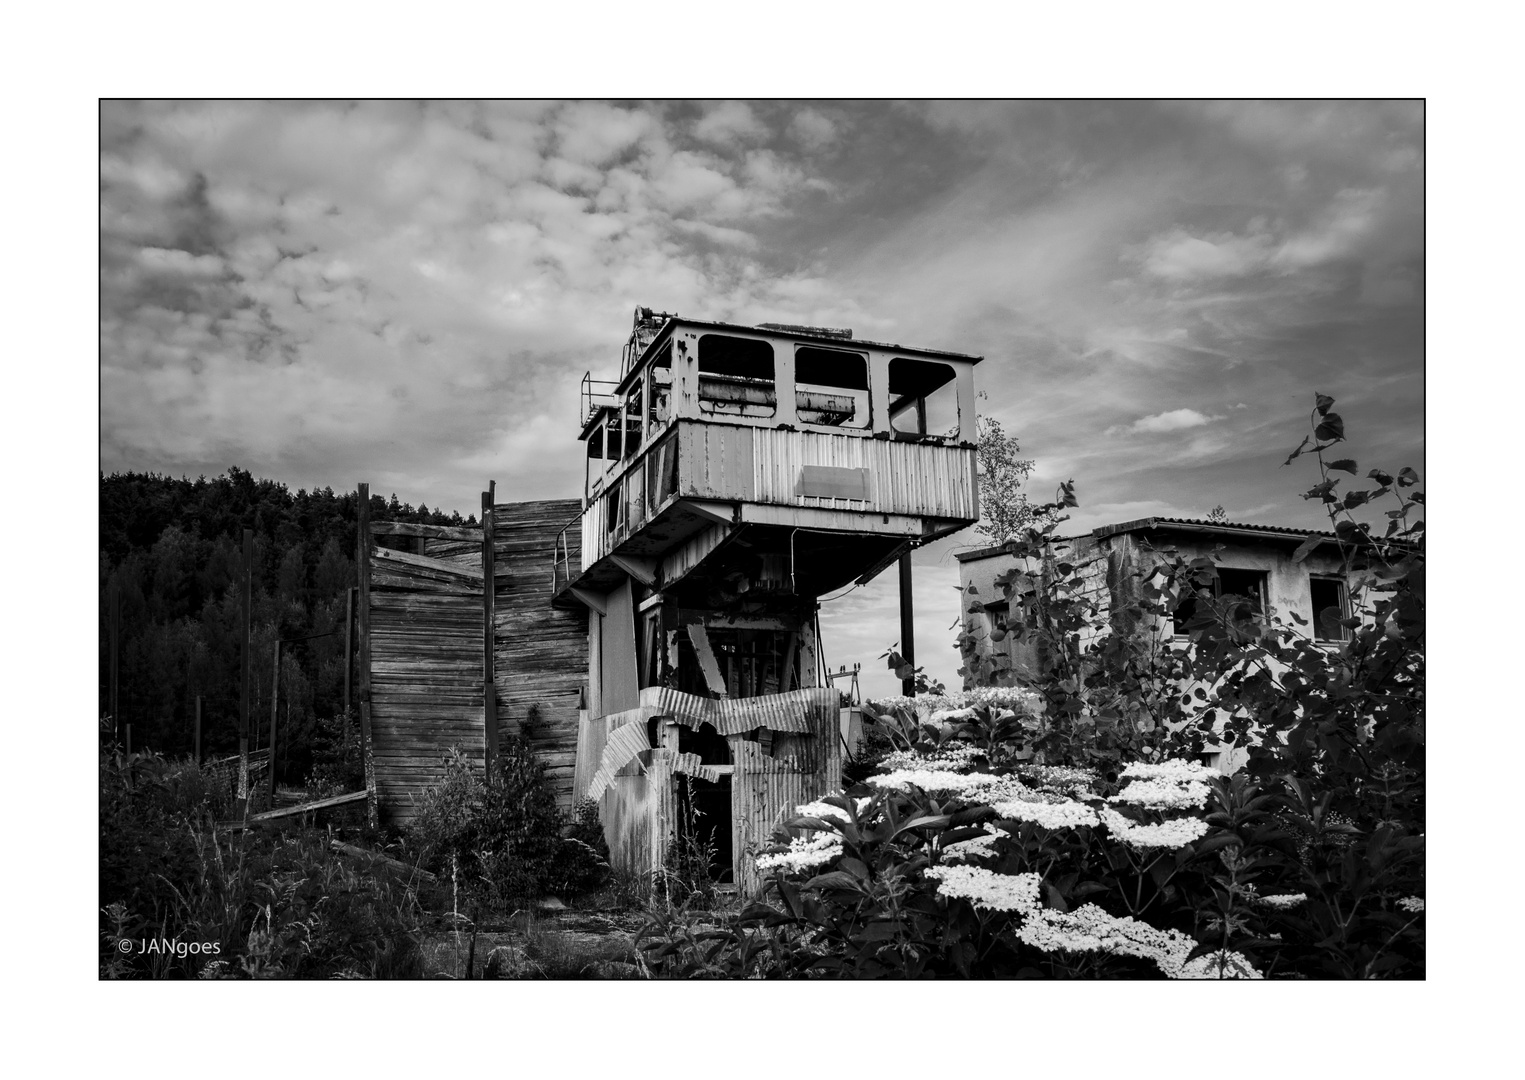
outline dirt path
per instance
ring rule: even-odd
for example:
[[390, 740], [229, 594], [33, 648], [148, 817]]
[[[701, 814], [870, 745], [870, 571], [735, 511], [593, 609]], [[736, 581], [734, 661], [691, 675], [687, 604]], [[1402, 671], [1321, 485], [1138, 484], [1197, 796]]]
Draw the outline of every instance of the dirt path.
[[[639, 914], [626, 911], [594, 912], [563, 910], [516, 913], [506, 920], [487, 922], [477, 930], [471, 977], [515, 979], [618, 979], [646, 977], [633, 945], [633, 936], [643, 920]], [[465, 978], [472, 937], [469, 923], [463, 922], [458, 936], [452, 929], [448, 914], [426, 932], [423, 944], [426, 978]]]

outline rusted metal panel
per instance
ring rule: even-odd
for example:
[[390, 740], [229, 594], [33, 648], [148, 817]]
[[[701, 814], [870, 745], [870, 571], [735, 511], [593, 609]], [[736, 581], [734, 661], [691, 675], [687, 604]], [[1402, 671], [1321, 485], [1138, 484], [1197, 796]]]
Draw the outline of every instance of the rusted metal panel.
[[[876, 438], [863, 434], [844, 434], [713, 423], [684, 422], [678, 425], [680, 491], [693, 497], [792, 506], [815, 506], [872, 513], [973, 520], [977, 518], [971, 467], [975, 450], [962, 446]], [[823, 478], [840, 478], [853, 474], [855, 483], [817, 492], [811, 485]]]
[[812, 688], [745, 698], [709, 699], [663, 687], [651, 687], [641, 691], [641, 704], [653, 710], [651, 714], [666, 716], [693, 729], [708, 723], [721, 735], [738, 735], [762, 728], [780, 732], [813, 733], [820, 729], [819, 716], [826, 711], [835, 716], [839, 698], [836, 691], [829, 688]]
[[829, 688], [801, 692], [812, 696], [815, 705], [807, 712], [807, 731], [782, 734], [774, 738], [771, 755], [758, 743], [736, 736], [730, 738], [734, 768], [732, 780], [733, 848], [737, 883], [744, 894], [755, 894], [761, 890], [761, 880], [755, 868], [756, 852], [770, 841], [775, 827], [793, 815], [796, 807], [835, 791], [840, 785], [842, 761], [839, 696]]
[[606, 616], [600, 621], [603, 636], [600, 651], [602, 661], [600, 707], [607, 713], [634, 708], [640, 704], [636, 659], [634, 611], [631, 582], [627, 579], [608, 595]]
[[757, 497], [753, 447], [753, 434], [764, 429], [713, 423], [682, 422], [678, 424], [680, 452], [679, 469], [679, 488], [682, 493], [696, 497], [755, 502]]

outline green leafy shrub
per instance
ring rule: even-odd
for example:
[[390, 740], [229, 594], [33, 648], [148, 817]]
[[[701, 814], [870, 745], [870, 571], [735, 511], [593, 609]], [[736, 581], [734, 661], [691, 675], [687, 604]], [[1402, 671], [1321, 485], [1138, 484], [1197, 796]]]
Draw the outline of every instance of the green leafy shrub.
[[562, 813], [543, 767], [522, 738], [507, 738], [500, 746], [494, 783], [487, 783], [478, 768], [456, 748], [445, 756], [446, 779], [424, 793], [407, 841], [423, 865], [442, 874], [455, 873], [476, 904], [497, 910], [548, 894], [570, 894], [597, 887], [608, 873], [607, 852], [595, 808], [581, 807], [571, 821]]
[[329, 850], [326, 834], [253, 830], [230, 832], [217, 828], [232, 808], [232, 778], [225, 772], [199, 770], [190, 762], [172, 762], [149, 755], [101, 758], [101, 875], [100, 974], [108, 978], [261, 977], [417, 977], [419, 969], [419, 906], [412, 888], [350, 856]]
[[[894, 749], [841, 794], [797, 809], [757, 865], [772, 874], [766, 898], [725, 919], [657, 911], [638, 939], [653, 972], [668, 976], [1417, 978], [1424, 975], [1424, 547], [1417, 473], [1369, 471], [1370, 486], [1339, 497], [1331, 470], [1357, 475], [1355, 461], [1322, 457], [1345, 436], [1331, 399], [1318, 394], [1309, 438], [1287, 460], [1315, 453], [1323, 479], [1305, 495], [1327, 506], [1351, 583], [1350, 638], [1338, 646], [1314, 643], [1296, 627], [1207, 592], [1214, 559], [1167, 556], [1140, 576], [1120, 623], [1168, 617], [1184, 599], [1197, 599], [1188, 645], [1153, 649], [1098, 616], [1052, 534], [1063, 507], [1076, 504], [1070, 485], [1009, 548], [1046, 572], [1006, 576], [1007, 631], [1039, 645], [1045, 664], [1030, 689], [1031, 706], [1012, 700], [890, 701], [865, 711]], [[1226, 778], [1194, 761], [1208, 737], [1249, 749], [1246, 768]], [[1015, 677], [965, 639], [966, 677], [1009, 683]], [[1397, 502], [1380, 537], [1350, 513], [1385, 497]], [[1321, 538], [1311, 537], [1293, 558], [1303, 558]]]

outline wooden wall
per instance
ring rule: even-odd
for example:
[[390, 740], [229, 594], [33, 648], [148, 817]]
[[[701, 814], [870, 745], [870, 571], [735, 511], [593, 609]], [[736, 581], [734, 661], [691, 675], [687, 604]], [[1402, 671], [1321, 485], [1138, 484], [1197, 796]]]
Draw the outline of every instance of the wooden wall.
[[580, 607], [573, 610], [552, 608], [552, 560], [556, 534], [581, 511], [580, 499], [499, 504], [494, 507], [496, 580], [495, 669], [500, 732], [525, 735], [554, 780], [561, 805], [570, 809], [577, 748], [579, 698], [587, 684], [588, 666], [587, 612]]
[[[485, 758], [482, 549], [480, 541], [430, 539], [424, 541], [424, 558], [372, 547], [370, 638], [372, 742], [381, 815], [390, 824], [406, 826], [415, 816], [415, 798], [443, 777], [442, 759], [456, 745], [480, 768]], [[577, 499], [495, 505], [493, 514], [495, 563], [494, 678], [498, 729], [502, 735], [523, 735], [546, 766], [563, 806], [570, 808], [577, 747], [578, 704], [587, 680], [587, 625], [584, 611], [552, 608], [552, 554], [556, 533], [581, 510]]]
[[370, 607], [371, 738], [381, 821], [404, 827], [415, 817], [415, 800], [426, 787], [439, 783], [444, 774], [442, 759], [449, 747], [458, 745], [480, 769], [484, 756], [481, 573], [474, 579], [413, 565], [378, 549], [372, 559]]

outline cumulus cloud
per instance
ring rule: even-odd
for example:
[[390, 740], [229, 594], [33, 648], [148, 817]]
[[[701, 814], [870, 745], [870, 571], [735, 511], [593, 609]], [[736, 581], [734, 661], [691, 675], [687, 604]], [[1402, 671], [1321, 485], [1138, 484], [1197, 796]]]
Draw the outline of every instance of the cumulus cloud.
[[836, 141], [838, 137], [837, 127], [830, 118], [815, 109], [806, 107], [795, 113], [789, 125], [789, 133], [808, 150], [815, 151], [822, 150]]
[[759, 141], [767, 135], [767, 128], [755, 115], [747, 103], [739, 101], [726, 101], [709, 108], [694, 126], [694, 135], [703, 142], [728, 146], [738, 143]]
[[[1388, 103], [884, 103], [108, 102], [101, 110], [100, 276], [101, 466], [215, 474], [234, 464], [297, 486], [370, 481], [408, 500], [470, 512], [489, 477], [505, 498], [578, 494], [577, 379], [612, 374], [636, 304], [708, 318], [850, 326], [861, 336], [979, 354], [980, 413], [1000, 419], [1039, 464], [1034, 493], [1073, 477], [1082, 502], [1076, 529], [1100, 506], [1113, 521], [1143, 501], [1200, 517], [1214, 504], [1265, 509], [1269, 519], [1317, 525], [1276, 467], [1299, 439], [1313, 385], [1338, 396], [1349, 423], [1422, 430], [1423, 113]], [[917, 579], [920, 658], [947, 679], [958, 664], [945, 633], [956, 568], [921, 553]], [[868, 641], [893, 615], [865, 588], [840, 603], [869, 622], [829, 657], [871, 663], [888, 641]], [[1380, 448], [1393, 469], [1418, 459], [1397, 436]]]
[[1210, 416], [1189, 408], [1182, 408], [1143, 417], [1125, 426], [1114, 426], [1107, 429], [1107, 434], [1132, 433], [1167, 433], [1202, 426], [1224, 418], [1220, 416]]

